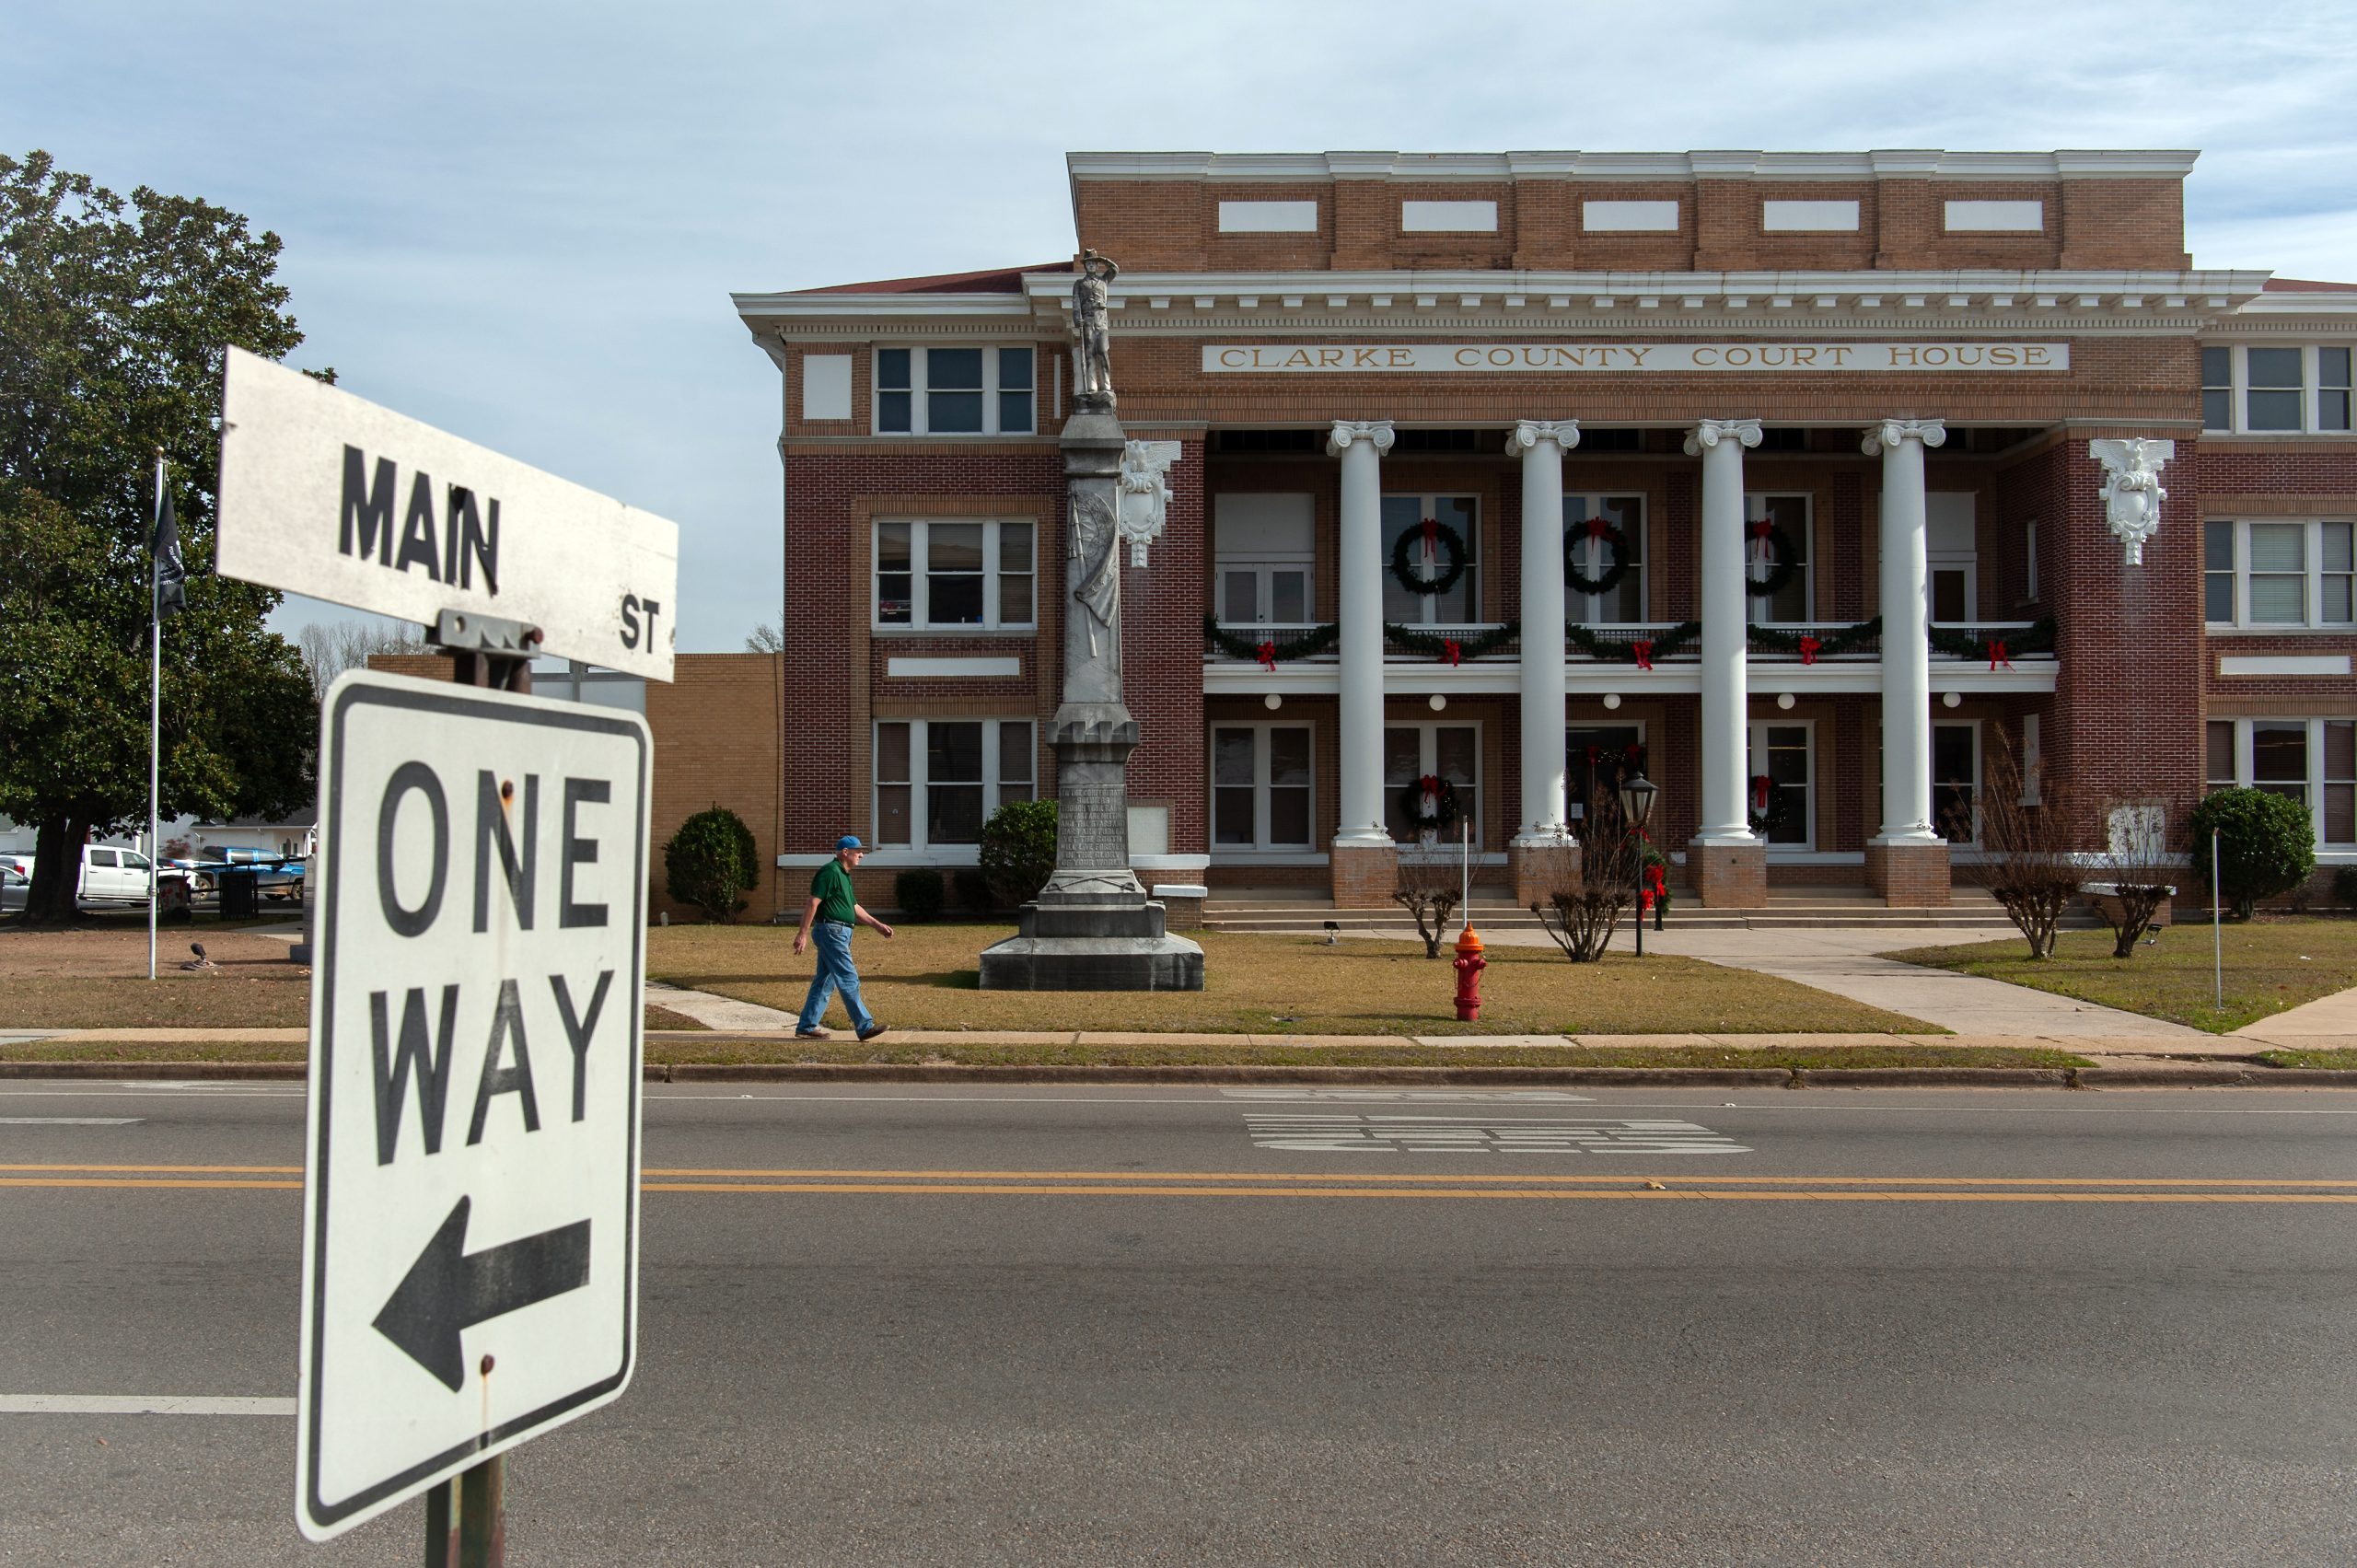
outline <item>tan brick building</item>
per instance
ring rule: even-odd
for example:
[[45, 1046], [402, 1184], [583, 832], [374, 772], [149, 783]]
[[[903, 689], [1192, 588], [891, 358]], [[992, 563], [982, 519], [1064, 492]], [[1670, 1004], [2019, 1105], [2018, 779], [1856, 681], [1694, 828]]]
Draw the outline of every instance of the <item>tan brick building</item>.
[[[2095, 800], [2161, 799], [2177, 819], [2207, 784], [2256, 782], [2311, 804], [2323, 863], [2357, 859], [2356, 441], [2350, 425], [2357, 288], [2191, 268], [2183, 243], [2185, 152], [1073, 155], [1067, 162], [1079, 243], [1113, 257], [1117, 411], [1132, 438], [1179, 442], [1167, 533], [1125, 581], [1127, 684], [1145, 738], [1131, 766], [1133, 849], [1151, 880], [1324, 886], [1343, 902], [1384, 901], [1394, 849], [1441, 812], [1468, 821], [1491, 878], [1581, 823], [1588, 800], [1638, 765], [1662, 790], [1653, 830], [1707, 902], [1757, 902], [1773, 882], [1869, 883], [1903, 904], [1943, 902], [1955, 859], [1971, 854], [1987, 760], [2002, 743]], [[788, 656], [774, 702], [749, 663], [724, 705], [756, 720], [691, 769], [696, 795], [726, 786], [794, 881], [847, 830], [880, 845], [866, 872], [972, 864], [980, 821], [1000, 802], [1054, 790], [1042, 735], [1059, 686], [1063, 500], [1055, 437], [1066, 408], [1072, 262], [737, 297], [740, 317], [782, 372]], [[674, 733], [702, 732], [702, 677], [683, 659]], [[778, 791], [755, 755], [784, 715]]]

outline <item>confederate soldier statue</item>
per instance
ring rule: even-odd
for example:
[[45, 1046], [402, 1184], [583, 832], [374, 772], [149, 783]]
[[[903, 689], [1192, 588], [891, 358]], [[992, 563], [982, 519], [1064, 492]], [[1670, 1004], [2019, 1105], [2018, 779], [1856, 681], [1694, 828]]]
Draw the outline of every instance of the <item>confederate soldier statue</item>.
[[1109, 284], [1119, 273], [1117, 263], [1088, 248], [1082, 252], [1081, 273], [1074, 285], [1073, 327], [1075, 406], [1111, 409], [1115, 402], [1109, 366]]

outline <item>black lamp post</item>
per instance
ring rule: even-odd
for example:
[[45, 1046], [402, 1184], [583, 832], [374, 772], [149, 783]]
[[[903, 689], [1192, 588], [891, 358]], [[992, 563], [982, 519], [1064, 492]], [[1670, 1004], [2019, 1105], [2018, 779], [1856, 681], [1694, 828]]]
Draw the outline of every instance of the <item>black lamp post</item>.
[[[1641, 834], [1648, 822], [1659, 792], [1658, 787], [1639, 772], [1620, 782], [1619, 788], [1620, 802], [1630, 831]], [[1643, 955], [1644, 858], [1642, 847], [1635, 856], [1635, 873], [1638, 897], [1634, 917], [1636, 955]]]

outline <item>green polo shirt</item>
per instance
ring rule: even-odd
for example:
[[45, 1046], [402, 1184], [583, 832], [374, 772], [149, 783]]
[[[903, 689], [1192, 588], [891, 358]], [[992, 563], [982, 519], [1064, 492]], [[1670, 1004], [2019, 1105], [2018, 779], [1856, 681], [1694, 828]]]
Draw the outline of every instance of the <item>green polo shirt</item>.
[[830, 860], [816, 872], [810, 884], [809, 894], [819, 900], [818, 920], [837, 922], [848, 925], [855, 923], [854, 911], [855, 900], [852, 878], [838, 857]]

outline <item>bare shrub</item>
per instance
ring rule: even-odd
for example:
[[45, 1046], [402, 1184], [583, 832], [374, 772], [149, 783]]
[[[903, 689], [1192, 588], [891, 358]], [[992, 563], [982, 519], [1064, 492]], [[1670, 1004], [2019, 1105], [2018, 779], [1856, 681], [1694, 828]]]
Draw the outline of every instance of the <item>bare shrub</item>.
[[[2030, 764], [2026, 781], [2038, 785], [2038, 805], [2024, 805], [2025, 770], [2002, 729], [1989, 756], [1980, 800], [1980, 856], [1963, 870], [1967, 879], [1987, 889], [2027, 940], [2031, 958], [2049, 957], [2062, 913], [2078, 889], [2081, 875], [2070, 851], [2074, 812], [2066, 790], [2046, 776], [2038, 763]], [[1961, 837], [1969, 837], [1969, 823], [1964, 823]]]
[[1546, 900], [1529, 906], [1550, 937], [1573, 963], [1599, 961], [1623, 912], [1635, 903], [1637, 877], [1643, 851], [1643, 840], [1627, 828], [1616, 800], [1608, 796], [1592, 797], [1579, 831], [1580, 855], [1563, 857]]
[[2139, 942], [2170, 893], [2170, 880], [2178, 864], [2169, 848], [2165, 806], [2158, 800], [2139, 799], [2112, 802], [2104, 815], [2109, 844], [2101, 863], [2100, 879], [2111, 883], [2111, 896], [2096, 900], [2097, 908], [2115, 933], [2115, 958], [2132, 958]]
[[1412, 914], [1430, 959], [1440, 956], [1449, 919], [1461, 901], [1462, 876], [1460, 849], [1454, 844], [1421, 843], [1402, 846], [1398, 854], [1397, 879], [1391, 898]]

